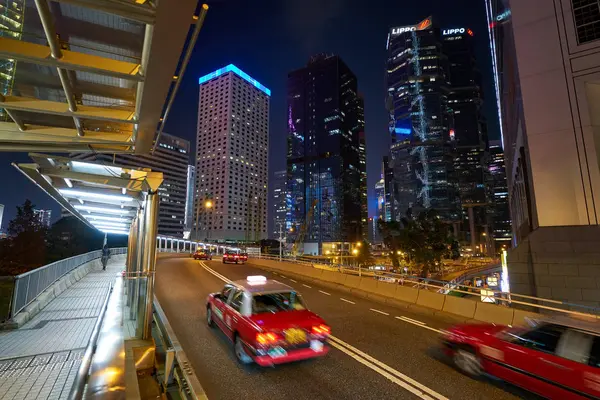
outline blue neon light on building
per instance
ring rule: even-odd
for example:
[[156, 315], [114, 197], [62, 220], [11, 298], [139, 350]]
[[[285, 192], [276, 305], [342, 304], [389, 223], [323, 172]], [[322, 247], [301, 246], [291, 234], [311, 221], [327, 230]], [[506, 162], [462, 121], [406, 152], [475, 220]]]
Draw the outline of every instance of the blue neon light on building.
[[227, 73], [232, 72], [239, 76], [257, 88], [265, 93], [269, 96], [271, 96], [271, 91], [263, 85], [254, 79], [234, 65], [230, 64], [225, 67], [219, 69], [213, 72], [199, 78], [199, 84], [201, 84], [219, 76]]

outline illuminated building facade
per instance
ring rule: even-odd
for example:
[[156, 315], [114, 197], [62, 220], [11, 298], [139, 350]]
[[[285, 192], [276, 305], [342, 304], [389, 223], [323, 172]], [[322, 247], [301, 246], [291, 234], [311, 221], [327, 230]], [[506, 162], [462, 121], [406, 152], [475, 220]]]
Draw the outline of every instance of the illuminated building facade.
[[495, 242], [495, 250], [511, 247], [512, 233], [511, 220], [508, 199], [508, 188], [503, 148], [500, 140], [495, 141], [490, 141], [489, 150], [490, 156], [489, 167], [489, 171], [491, 179], [492, 205], [491, 210], [493, 229], [493, 238]]
[[485, 0], [503, 143], [513, 235], [513, 248], [507, 253], [511, 292], [594, 306], [600, 306], [600, 289], [590, 286], [600, 268], [598, 253], [600, 246], [600, 117], [600, 9], [597, 2], [574, 0], [551, 1], [547, 0], [536, 1], [533, 8], [529, 2], [516, 1]]
[[[3, 29], [0, 32], [0, 37], [8, 37], [12, 39], [20, 39], [23, 31], [25, 4], [25, 0], [5, 0], [0, 2], [0, 15], [2, 15], [2, 20], [1, 24]], [[17, 61], [10, 59], [2, 59], [0, 62], [0, 93], [5, 96], [11, 95], [17, 67]], [[5, 109], [1, 108], [0, 115], [4, 121], [7, 117]]]
[[[386, 81], [387, 85], [387, 108], [389, 112], [389, 131], [393, 143], [408, 143], [401, 150], [401, 159], [407, 151], [412, 159], [409, 168], [410, 179], [396, 184], [408, 186], [396, 189], [401, 193], [410, 194], [399, 201], [395, 214], [402, 215], [409, 209], [436, 209], [445, 220], [454, 222], [460, 220], [460, 203], [456, 184], [453, 177], [453, 151], [451, 139], [452, 114], [448, 104], [448, 67], [438, 32], [430, 16], [416, 25], [392, 28], [388, 35], [387, 48], [388, 52]], [[392, 150], [391, 159], [395, 159]]]
[[366, 193], [366, 175], [364, 129], [364, 107], [362, 98], [358, 94], [356, 76], [337, 55], [318, 54], [310, 58], [307, 66], [288, 74], [288, 151], [287, 155], [288, 209], [287, 221], [288, 229], [293, 228], [290, 239], [295, 241], [306, 221], [307, 232], [302, 241], [305, 253], [321, 254], [323, 242], [354, 242], [361, 239], [367, 234]]
[[[234, 65], [230, 64], [199, 79], [199, 100], [196, 159], [196, 201], [194, 218], [198, 217], [198, 239], [208, 239], [222, 241], [245, 241], [254, 242], [267, 238], [268, 148], [270, 90]], [[212, 207], [206, 207], [208, 198]]]
[[281, 230], [285, 236], [286, 230], [286, 220], [287, 208], [286, 204], [287, 196], [287, 173], [286, 169], [281, 171], [275, 171], [273, 178], [273, 193], [271, 199], [271, 219], [272, 221], [270, 238], [279, 239]]

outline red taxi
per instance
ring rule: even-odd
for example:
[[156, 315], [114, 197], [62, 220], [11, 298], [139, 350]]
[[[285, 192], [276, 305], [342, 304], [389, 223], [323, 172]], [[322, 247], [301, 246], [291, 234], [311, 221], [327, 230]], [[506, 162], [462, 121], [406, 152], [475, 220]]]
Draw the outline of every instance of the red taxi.
[[212, 260], [212, 256], [210, 252], [206, 250], [197, 250], [193, 255], [194, 260]]
[[583, 321], [566, 318], [559, 318], [537, 322], [530, 328], [516, 328], [494, 325], [468, 324], [455, 326], [443, 334], [443, 341], [447, 354], [451, 356], [457, 368], [466, 374], [475, 377], [485, 374], [489, 374], [550, 399], [600, 399], [600, 327], [597, 322]]
[[209, 326], [217, 325], [233, 343], [235, 355], [239, 362], [243, 364], [255, 362], [261, 366], [268, 366], [323, 356], [330, 350], [326, 342], [331, 330], [320, 317], [307, 309], [299, 293], [289, 286], [274, 280], [268, 280], [262, 276], [249, 276], [247, 279], [226, 284], [221, 292], [210, 294], [207, 300], [207, 321]]
[[245, 253], [241, 253], [230, 251], [226, 251], [223, 256], [222, 261], [225, 265], [225, 263], [229, 263], [244, 264], [248, 259], [248, 255]]

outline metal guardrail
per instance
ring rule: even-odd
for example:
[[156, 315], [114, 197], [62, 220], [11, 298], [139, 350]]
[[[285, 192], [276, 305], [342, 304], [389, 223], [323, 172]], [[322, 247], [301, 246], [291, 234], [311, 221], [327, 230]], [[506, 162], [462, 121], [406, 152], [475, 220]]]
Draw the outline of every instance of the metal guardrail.
[[113, 287], [111, 282], [109, 287], [99, 315], [97, 319], [87, 346], [79, 369], [68, 397], [69, 400], [77, 400], [82, 399], [83, 396], [90, 367], [95, 351], [97, 341], [104, 318], [109, 300]]
[[161, 379], [161, 383], [165, 392], [173, 390], [177, 390], [181, 398], [188, 399], [209, 400], [196, 376], [187, 357], [180, 344], [158, 300], [155, 295], [153, 303], [154, 306], [153, 319], [156, 329], [153, 330], [153, 335], [156, 340], [158, 353], [159, 348], [159, 344], [165, 354], [164, 370], [160, 371]]
[[[373, 277], [374, 279], [391, 281], [403, 286], [407, 286], [421, 290], [430, 290], [446, 295], [451, 292], [477, 297], [481, 299], [483, 288], [452, 282], [442, 281], [377, 270], [371, 270], [363, 268], [342, 266], [335, 269], [339, 272], [364, 277]], [[550, 312], [588, 317], [600, 318], [600, 308], [556, 300], [542, 298], [531, 296], [492, 290], [485, 288], [487, 297], [492, 297], [497, 304], [509, 307], [539, 309]], [[280, 261], [319, 268], [318, 263], [314, 263], [284, 258]], [[279, 257], [262, 256], [259, 258], [279, 261]], [[327, 264], [322, 267], [329, 267]], [[331, 268], [321, 268], [331, 270]]]
[[[10, 313], [9, 318], [13, 317], [33, 301], [44, 291], [60, 278], [86, 263], [93, 260], [101, 257], [102, 250], [94, 251], [61, 260], [55, 262], [21, 274], [14, 277], [14, 287], [10, 307]], [[125, 254], [128, 248], [111, 248], [111, 255]]]

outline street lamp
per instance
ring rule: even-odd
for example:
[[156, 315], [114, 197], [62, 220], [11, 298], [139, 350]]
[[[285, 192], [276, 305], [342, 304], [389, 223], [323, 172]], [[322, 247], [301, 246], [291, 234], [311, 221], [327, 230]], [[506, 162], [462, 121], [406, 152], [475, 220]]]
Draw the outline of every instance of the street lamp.
[[[213, 203], [210, 199], [206, 199], [204, 204], [206, 211], [206, 219], [208, 220], [209, 214], [208, 214], [210, 209], [213, 207]], [[210, 234], [211, 222], [213, 221], [208, 221], [207, 225], [207, 242], [208, 242], [210, 238]]]

